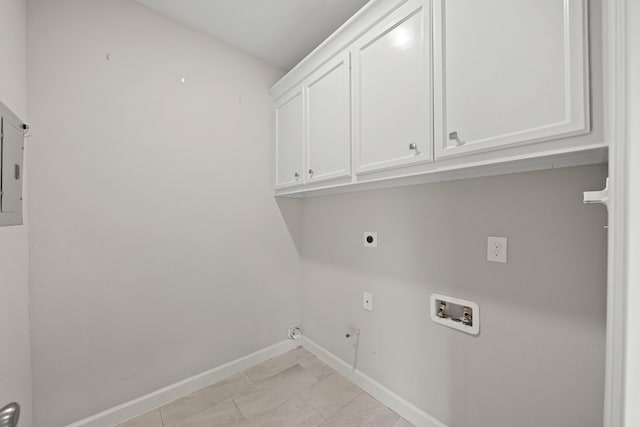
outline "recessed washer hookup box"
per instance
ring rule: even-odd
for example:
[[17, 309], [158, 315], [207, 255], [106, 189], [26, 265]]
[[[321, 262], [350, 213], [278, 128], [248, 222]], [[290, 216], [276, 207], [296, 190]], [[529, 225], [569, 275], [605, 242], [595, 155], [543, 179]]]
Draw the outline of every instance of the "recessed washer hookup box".
[[473, 302], [439, 294], [432, 294], [430, 298], [430, 309], [431, 319], [437, 323], [470, 334], [475, 335], [479, 334], [480, 317], [478, 304]]

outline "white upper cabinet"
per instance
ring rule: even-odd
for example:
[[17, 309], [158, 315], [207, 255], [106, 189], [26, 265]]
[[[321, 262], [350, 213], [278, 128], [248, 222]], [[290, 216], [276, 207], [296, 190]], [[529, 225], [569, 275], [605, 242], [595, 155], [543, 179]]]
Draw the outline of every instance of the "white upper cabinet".
[[[372, 0], [270, 89], [277, 109], [276, 195], [319, 194], [502, 173], [605, 162], [607, 145], [604, 126], [603, 84], [613, 77], [601, 74], [607, 67], [607, 57], [602, 50], [601, 3], [591, 0]], [[588, 13], [595, 27], [590, 35]]]
[[432, 39], [430, 1], [411, 0], [400, 7], [358, 40], [352, 48], [353, 84], [354, 164], [356, 174], [360, 174], [402, 166], [428, 162], [432, 160], [432, 144], [431, 43]]
[[276, 188], [283, 188], [303, 184], [304, 164], [303, 166], [304, 154], [303, 94], [302, 88], [298, 88], [284, 96], [276, 104]]
[[350, 176], [351, 148], [350, 103], [350, 74], [349, 55], [347, 51], [322, 67], [313, 75], [309, 79], [305, 85], [306, 103], [306, 129], [307, 139], [306, 160], [306, 182], [310, 183]]
[[587, 25], [585, 0], [436, 0], [434, 6], [436, 16], [435, 71], [436, 102], [435, 107], [436, 127], [435, 150], [436, 159], [465, 153], [489, 150], [527, 143], [543, 141], [587, 133], [590, 128], [589, 117]]

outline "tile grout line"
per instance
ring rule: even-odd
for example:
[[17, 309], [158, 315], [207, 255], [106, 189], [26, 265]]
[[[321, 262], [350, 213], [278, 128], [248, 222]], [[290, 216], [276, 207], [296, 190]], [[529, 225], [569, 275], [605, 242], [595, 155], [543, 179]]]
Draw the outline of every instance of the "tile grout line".
[[[269, 412], [274, 411], [281, 407], [296, 397], [299, 396], [306, 402], [319, 414], [321, 418], [326, 421], [323, 415], [312, 405], [305, 399], [300, 394], [304, 392], [316, 385], [321, 381], [314, 376], [305, 368], [301, 366], [299, 362], [284, 370], [292, 369], [297, 366], [311, 376], [311, 377], [317, 381], [306, 388], [297, 393], [295, 393], [279, 405], [274, 408], [273, 409], [263, 413], [250, 422], [254, 422]], [[238, 406], [238, 409], [243, 416], [245, 418], [246, 422], [250, 424], [248, 420], [244, 416]], [[265, 379], [264, 381], [274, 377], [278, 374], [272, 376]], [[237, 407], [234, 397], [233, 399], [234, 403]]]
[[[316, 381], [302, 390], [293, 394], [283, 402], [271, 410], [261, 414], [250, 422], [254, 422], [270, 412], [275, 411], [294, 400], [297, 396], [304, 402], [320, 417], [321, 421], [320, 426], [325, 424], [337, 414], [364, 394], [367, 395], [379, 403], [381, 403], [363, 390], [356, 384], [336, 371], [331, 369], [332, 373], [324, 378], [319, 378], [308, 369], [300, 364], [314, 357], [309, 351], [309, 356], [288, 367], [285, 371], [292, 368], [297, 367], [312, 377]], [[329, 416], [322, 414], [319, 409], [314, 406], [312, 402], [304, 397], [303, 394], [333, 375], [342, 377], [355, 386], [359, 391], [357, 395], [345, 403]], [[235, 399], [248, 390], [260, 387], [261, 382], [257, 383], [247, 374], [246, 370], [241, 370], [242, 375], [247, 379], [250, 386], [248, 389], [240, 393], [230, 393], [225, 400], [230, 399], [236, 410], [240, 415], [245, 425], [251, 424], [247, 418], [240, 409]], [[179, 424], [190, 419], [215, 406], [224, 402], [224, 400], [213, 405], [209, 405], [205, 408], [181, 420]], [[155, 409], [159, 411], [161, 422], [161, 427], [169, 427], [164, 420], [164, 415], [162, 409], [162, 405]], [[394, 423], [403, 418], [390, 408], [383, 404], [384, 407], [389, 410], [397, 417]], [[264, 379], [266, 381], [284, 372], [282, 371]], [[179, 398], [169, 403], [175, 402], [183, 398]], [[216, 384], [224, 380], [223, 379], [211, 385]], [[193, 393], [200, 391], [205, 387]]]
[[[319, 380], [305, 368], [300, 364], [305, 361], [314, 357], [314, 355], [309, 352], [309, 354], [306, 358], [302, 359], [280, 371], [262, 379], [262, 380], [256, 382], [256, 380], [252, 379], [250, 375], [246, 371], [246, 369], [242, 371], [252, 383], [254, 385], [258, 385], [258, 384], [268, 380], [295, 366], [299, 366], [315, 378]], [[276, 359], [282, 356], [278, 356], [261, 363], [261, 364], [266, 363], [272, 360]], [[303, 348], [302, 346], [295, 348]], [[254, 365], [257, 366], [259, 365]]]
[[248, 421], [238, 406], [235, 400], [235, 396], [230, 398], [236, 408], [236, 409], [241, 416], [245, 423], [246, 424], [248, 425], [249, 423]]
[[247, 373], [246, 370], [242, 370], [242, 372], [248, 379], [253, 386], [256, 386], [256, 384]]
[[164, 421], [162, 413], [161, 407], [158, 407], [157, 409], [160, 415], [161, 421], [162, 426], [165, 427]]
[[[350, 404], [363, 394], [365, 391], [361, 388], [345, 377], [340, 374], [336, 372], [335, 374], [332, 374], [319, 381], [301, 392], [300, 391], [300, 396], [313, 408], [327, 421], [341, 410]], [[346, 379], [350, 383], [357, 387], [360, 391], [360, 393], [346, 403], [330, 416], [326, 417], [309, 401], [302, 396], [302, 392], [303, 393], [321, 382], [332, 376], [333, 375], [338, 375]]]
[[325, 422], [328, 418], [327, 418], [322, 414], [318, 411], [318, 409], [314, 407], [312, 403], [307, 400], [303, 395], [302, 397], [302, 393], [299, 393], [298, 396], [312, 408]]
[[328, 418], [331, 418], [341, 411], [343, 409], [352, 403], [364, 393], [365, 393], [359, 386], [358, 388], [360, 389], [360, 393], [351, 400], [344, 405], [342, 406], [333, 414]]
[[255, 389], [257, 386], [256, 384], [250, 377], [247, 373], [246, 370], [241, 370], [242, 374], [248, 379], [251, 385], [250, 389], [245, 390], [229, 397], [245, 422], [246, 425], [250, 424], [248, 420], [242, 412], [239, 407], [235, 399], [239, 396], [251, 389]]
[[[231, 400], [234, 405], [246, 423], [246, 419], [235, 402], [235, 398], [241, 393], [234, 394], [230, 394], [227, 398], [220, 401], [216, 403], [209, 405], [205, 408], [198, 411], [188, 416], [182, 420], [178, 424], [174, 424], [173, 427], [177, 427], [183, 422], [193, 418], [212, 408], [221, 404], [227, 400]], [[208, 387], [212, 386], [221, 382], [230, 377], [230, 376], [208, 386], [204, 387], [190, 394], [198, 393]], [[164, 425], [164, 421], [162, 415], [161, 407], [159, 407], [162, 423], [163, 421], [163, 427], [168, 427]], [[190, 395], [187, 395], [168, 403], [173, 403]], [[249, 380], [253, 387], [256, 387], [246, 373], [245, 375]], [[244, 371], [241, 372], [244, 373]]]

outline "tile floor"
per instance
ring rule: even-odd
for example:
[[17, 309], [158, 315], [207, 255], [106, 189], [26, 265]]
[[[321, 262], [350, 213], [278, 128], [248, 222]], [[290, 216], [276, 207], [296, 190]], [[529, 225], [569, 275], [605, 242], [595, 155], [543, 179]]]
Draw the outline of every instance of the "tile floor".
[[263, 426], [284, 427], [303, 426], [307, 427], [326, 426], [408, 427], [412, 425], [322, 362], [306, 350], [301, 347], [269, 360], [124, 423], [117, 427], [203, 427], [226, 426]]

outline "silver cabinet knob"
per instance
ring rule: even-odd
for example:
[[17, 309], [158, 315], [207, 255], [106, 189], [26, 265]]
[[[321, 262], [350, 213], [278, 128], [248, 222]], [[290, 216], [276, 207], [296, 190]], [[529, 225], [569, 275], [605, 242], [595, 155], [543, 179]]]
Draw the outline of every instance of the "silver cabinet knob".
[[311, 177], [312, 177], [314, 173], [315, 172], [311, 169], [310, 168], [308, 172]]
[[296, 172], [294, 175], [294, 176], [297, 181], [300, 177], [300, 174]]
[[416, 156], [422, 153], [419, 151], [416, 143], [410, 143], [409, 145], [409, 149], [415, 151]]
[[460, 139], [457, 131], [453, 131], [448, 134], [449, 140], [456, 141], [457, 145], [459, 146], [464, 145], [465, 142]]

